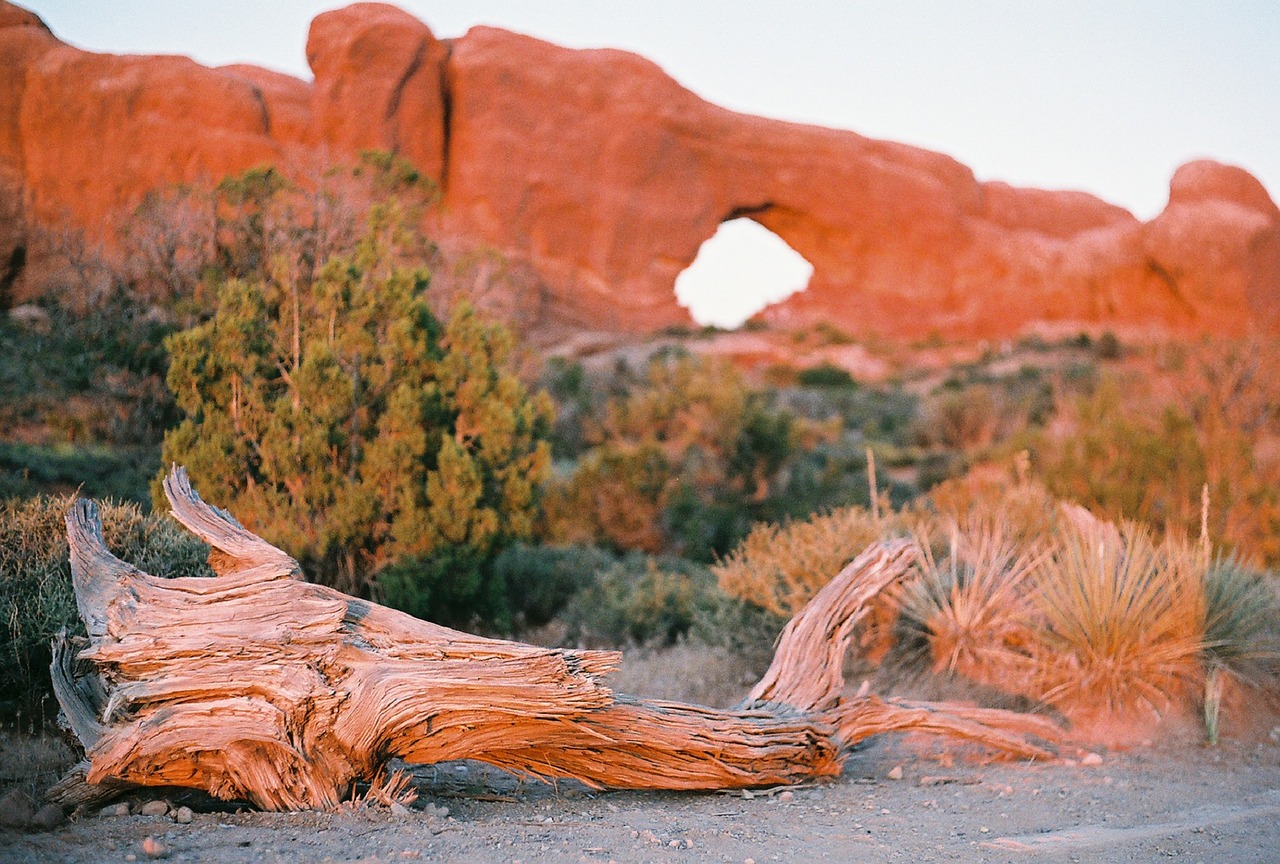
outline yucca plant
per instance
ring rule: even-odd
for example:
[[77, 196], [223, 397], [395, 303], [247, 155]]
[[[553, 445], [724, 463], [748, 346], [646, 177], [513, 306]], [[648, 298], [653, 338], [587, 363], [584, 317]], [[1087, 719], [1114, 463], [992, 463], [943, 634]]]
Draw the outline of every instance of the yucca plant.
[[923, 572], [919, 578], [905, 586], [901, 602], [900, 625], [905, 655], [914, 649], [919, 657], [926, 657], [934, 672], [957, 673], [978, 683], [1020, 690], [1033, 666], [1030, 648], [1033, 641], [1035, 611], [1028, 595], [1028, 577], [1038, 565], [1044, 551], [1038, 544], [1020, 545], [1011, 540], [1000, 521], [972, 521], [964, 532], [952, 524], [949, 554], [939, 563], [926, 543], [922, 545]]
[[1204, 619], [1203, 560], [1191, 546], [1173, 539], [1157, 546], [1146, 529], [1128, 522], [1120, 527], [1096, 519], [1081, 508], [1064, 505], [1064, 518], [1053, 554], [1043, 560], [1035, 575], [1037, 604], [1043, 617], [1042, 650], [1039, 660], [1040, 698], [1072, 715], [1099, 708], [1120, 716], [1145, 708], [1159, 715], [1198, 677]]
[[1205, 630], [1201, 655], [1205, 671], [1204, 716], [1207, 740], [1216, 746], [1219, 738], [1219, 718], [1224, 683], [1228, 676], [1249, 684], [1260, 684], [1280, 670], [1280, 600], [1267, 576], [1248, 567], [1235, 556], [1218, 558], [1208, 570], [1204, 582], [1205, 610]]

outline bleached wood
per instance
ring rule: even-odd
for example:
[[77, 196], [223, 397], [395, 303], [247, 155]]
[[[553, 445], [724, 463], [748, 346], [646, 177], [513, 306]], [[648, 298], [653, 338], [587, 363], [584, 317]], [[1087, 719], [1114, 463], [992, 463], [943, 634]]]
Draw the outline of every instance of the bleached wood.
[[[67, 644], [59, 648], [58, 697], [90, 760], [84, 783], [197, 788], [224, 799], [246, 799], [265, 809], [328, 808], [340, 803], [355, 781], [372, 779], [391, 757], [422, 764], [470, 757], [533, 778], [573, 778], [596, 787], [688, 789], [734, 788], [791, 783], [836, 775], [852, 745], [877, 732], [912, 729], [966, 738], [1021, 756], [1048, 755], [1029, 735], [1052, 741], [1057, 727], [1026, 715], [884, 700], [866, 694], [844, 701], [841, 663], [853, 629], [875, 594], [902, 577], [914, 560], [911, 546], [898, 540], [872, 545], [825, 587], [785, 630], [770, 671], [738, 710], [722, 710], [615, 695], [604, 678], [621, 662], [618, 652], [549, 649], [462, 633], [299, 579], [297, 562], [200, 499], [178, 467], [164, 483], [175, 517], [214, 548], [218, 577], [158, 579], [114, 558], [103, 543], [95, 506], [77, 501], [67, 516], [77, 600], [90, 632], [89, 644], [74, 657]], [[75, 667], [87, 663], [97, 672], [86, 677]]]

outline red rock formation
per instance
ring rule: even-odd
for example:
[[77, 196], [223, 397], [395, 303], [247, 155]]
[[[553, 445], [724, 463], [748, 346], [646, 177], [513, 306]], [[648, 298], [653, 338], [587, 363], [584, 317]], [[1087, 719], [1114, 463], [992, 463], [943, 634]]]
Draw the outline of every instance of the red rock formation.
[[31, 14], [0, 2], [0, 188], [20, 189], [26, 207], [0, 206], [0, 269], [31, 225], [70, 218], [110, 246], [122, 220], [148, 190], [167, 183], [217, 178], [269, 161], [300, 175], [368, 148], [395, 149], [441, 180], [445, 196], [429, 227], [447, 246], [497, 249], [530, 278], [523, 310], [536, 306], [536, 327], [636, 331], [689, 320], [674, 298], [673, 281], [723, 220], [746, 215], [777, 233], [816, 267], [810, 288], [763, 313], [769, 321], [800, 325], [829, 320], [850, 331], [911, 338], [934, 332], [963, 336], [1006, 336], [1042, 321], [1075, 326], [1142, 326], [1177, 332], [1238, 332], [1276, 320], [1280, 299], [1280, 214], [1262, 186], [1243, 170], [1201, 161], [1182, 167], [1173, 178], [1169, 207], [1150, 223], [1084, 193], [1030, 190], [977, 181], [970, 170], [944, 155], [844, 132], [735, 114], [698, 99], [646, 60], [623, 52], [570, 50], [499, 30], [478, 27], [457, 40], [439, 42], [425, 25], [391, 6], [365, 3], [322, 15], [313, 23], [306, 50], [316, 78], [312, 84], [250, 67], [204, 68], [182, 58], [105, 56], [61, 46]]
[[395, 7], [374, 3], [360, 3], [318, 16], [311, 25], [305, 54], [315, 76], [311, 99], [314, 139], [342, 157], [368, 149], [386, 149], [402, 154], [420, 170], [437, 179], [442, 176], [446, 121], [444, 65], [449, 51], [423, 23]]
[[20, 8], [0, 3], [0, 304], [12, 301], [16, 282], [25, 266], [28, 254], [22, 145], [17, 120], [26, 85], [27, 70], [42, 53], [58, 43], [37, 16]]

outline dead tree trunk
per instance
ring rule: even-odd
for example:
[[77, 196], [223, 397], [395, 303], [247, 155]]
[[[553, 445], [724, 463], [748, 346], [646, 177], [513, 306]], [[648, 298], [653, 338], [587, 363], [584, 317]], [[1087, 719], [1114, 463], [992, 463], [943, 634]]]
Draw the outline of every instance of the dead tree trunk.
[[636, 699], [615, 694], [604, 681], [621, 659], [617, 652], [549, 649], [465, 634], [302, 580], [298, 563], [198, 497], [179, 468], [164, 483], [175, 519], [210, 545], [215, 578], [155, 578], [115, 558], [103, 544], [97, 507], [78, 500], [66, 517], [78, 608], [88, 630], [88, 646], [58, 645], [53, 669], [56, 693], [72, 730], [86, 748], [87, 764], [53, 796], [67, 805], [85, 800], [84, 785], [189, 787], [270, 809], [327, 808], [339, 804], [356, 780], [371, 779], [392, 756], [420, 764], [472, 758], [534, 778], [573, 778], [598, 788], [711, 789], [786, 784], [837, 774], [850, 747], [874, 733], [907, 729], [959, 736], [1026, 758], [1048, 755], [1032, 738], [1053, 741], [1058, 728], [1041, 717], [952, 706], [903, 703], [867, 695], [842, 698], [841, 660], [869, 600], [908, 571], [915, 554], [906, 541], [877, 542], [851, 563], [786, 627], [769, 673], [735, 711]]

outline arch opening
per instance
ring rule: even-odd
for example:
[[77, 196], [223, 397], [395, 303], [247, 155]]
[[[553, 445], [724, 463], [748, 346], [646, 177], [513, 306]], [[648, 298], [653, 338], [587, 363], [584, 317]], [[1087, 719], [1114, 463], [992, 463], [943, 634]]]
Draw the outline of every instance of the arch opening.
[[814, 272], [813, 265], [786, 243], [781, 237], [749, 218], [735, 218], [722, 223], [714, 235], [702, 244], [695, 259], [675, 280], [675, 291], [678, 303], [689, 310], [691, 317], [700, 325], [712, 325], [726, 329], [735, 329], [760, 310], [806, 288]]

